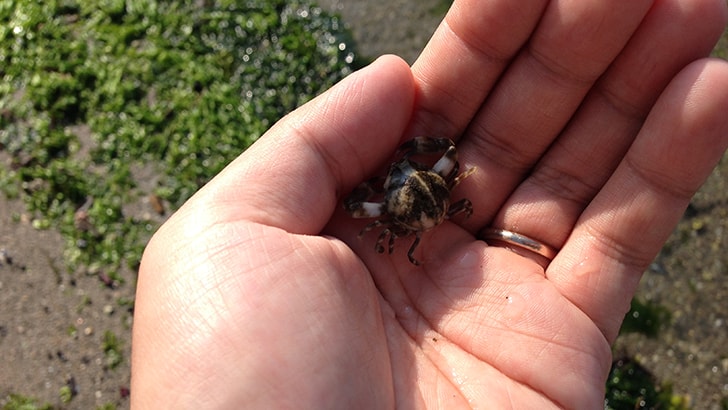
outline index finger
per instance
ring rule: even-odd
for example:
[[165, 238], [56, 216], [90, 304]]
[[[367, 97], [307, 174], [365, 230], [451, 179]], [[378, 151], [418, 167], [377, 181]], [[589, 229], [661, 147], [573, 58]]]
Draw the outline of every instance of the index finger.
[[529, 1], [496, 0], [492, 1], [458, 0], [453, 5], [412, 68], [418, 87], [417, 107], [413, 119], [411, 134], [418, 135], [423, 133], [451, 138], [461, 135], [508, 64], [530, 37], [549, 1], [545, 0]]

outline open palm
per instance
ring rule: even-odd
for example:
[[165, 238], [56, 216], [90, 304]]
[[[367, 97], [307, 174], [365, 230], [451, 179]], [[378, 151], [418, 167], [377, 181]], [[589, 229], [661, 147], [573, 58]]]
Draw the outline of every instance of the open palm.
[[[704, 58], [725, 25], [726, 5], [722, 0], [538, 1], [534, 2], [458, 0], [412, 69], [395, 57], [383, 57], [283, 119], [188, 202], [157, 232], [146, 250], [140, 271], [133, 337], [132, 405], [136, 407], [295, 408], [453, 408], [460, 406], [495, 408], [601, 408], [613, 342], [642, 272], [666, 239], [691, 197], [728, 145], [728, 64]], [[425, 233], [416, 254], [423, 266], [413, 266], [406, 257], [409, 239], [399, 239], [392, 255], [374, 252], [375, 233], [356, 237], [367, 221], [351, 219], [342, 209], [340, 200], [360, 182], [386, 168], [398, 144], [419, 134], [456, 139], [462, 165], [479, 169], [455, 189], [452, 198], [469, 197], [475, 211], [470, 219], [455, 218]], [[488, 226], [510, 229], [561, 249], [551, 263], [476, 239], [478, 231]]]

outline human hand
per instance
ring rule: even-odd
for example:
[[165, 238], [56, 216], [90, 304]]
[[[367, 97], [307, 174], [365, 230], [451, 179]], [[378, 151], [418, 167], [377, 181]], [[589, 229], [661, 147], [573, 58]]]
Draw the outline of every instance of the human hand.
[[[160, 407], [371, 408], [485, 406], [491, 408], [601, 408], [611, 355], [610, 349], [640, 277], [680, 217], [689, 200], [728, 146], [728, 64], [704, 58], [723, 28], [727, 11], [723, 0], [532, 2], [458, 0], [412, 70], [395, 57], [383, 57], [285, 118], [201, 190], [157, 232], [145, 251], [138, 283], [133, 340], [132, 407]], [[471, 219], [448, 221], [424, 234], [417, 256], [424, 264], [416, 268], [405, 256], [410, 241], [400, 239], [392, 256], [373, 252], [374, 234], [356, 238], [366, 221], [351, 219], [341, 208], [341, 200], [355, 185], [384, 168], [398, 144], [419, 134], [457, 139], [461, 164], [479, 169], [456, 189], [453, 198], [468, 197], [475, 207]], [[561, 250], [544, 269], [537, 259], [477, 240], [477, 232], [486, 225], [516, 231]]]

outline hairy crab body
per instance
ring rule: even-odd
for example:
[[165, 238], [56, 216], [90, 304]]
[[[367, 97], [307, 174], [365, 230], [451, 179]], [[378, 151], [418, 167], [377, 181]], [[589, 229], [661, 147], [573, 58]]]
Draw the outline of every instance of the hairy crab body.
[[[378, 177], [359, 185], [344, 201], [344, 207], [353, 218], [380, 218], [369, 224], [361, 231], [360, 236], [377, 227], [383, 227], [374, 248], [379, 254], [384, 252], [384, 242], [389, 235], [388, 252], [392, 254], [395, 238], [415, 234], [415, 239], [408, 252], [408, 258], [415, 266], [421, 263], [412, 256], [420, 241], [422, 232], [429, 230], [456, 214], [465, 212], [468, 217], [472, 212], [472, 203], [466, 198], [451, 204], [450, 199], [451, 190], [463, 179], [474, 172], [474, 167], [460, 174], [455, 145], [450, 139], [443, 138], [417, 137], [402, 144], [398, 151], [404, 153], [403, 158], [392, 164], [385, 179]], [[444, 153], [431, 167], [415, 161], [410, 157], [420, 154], [430, 155]], [[378, 202], [371, 201], [377, 194], [384, 197]]]

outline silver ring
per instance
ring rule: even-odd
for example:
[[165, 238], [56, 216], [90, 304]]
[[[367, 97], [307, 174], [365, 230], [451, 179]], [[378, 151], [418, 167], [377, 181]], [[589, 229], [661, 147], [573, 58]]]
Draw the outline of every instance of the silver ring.
[[493, 228], [485, 228], [479, 232], [479, 238], [487, 242], [491, 241], [495, 241], [514, 246], [535, 253], [544, 257], [550, 261], [555, 257], [559, 250], [541, 242], [520, 234], [508, 230]]

